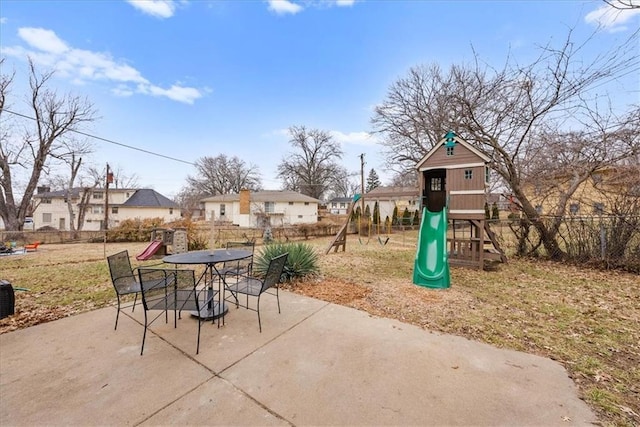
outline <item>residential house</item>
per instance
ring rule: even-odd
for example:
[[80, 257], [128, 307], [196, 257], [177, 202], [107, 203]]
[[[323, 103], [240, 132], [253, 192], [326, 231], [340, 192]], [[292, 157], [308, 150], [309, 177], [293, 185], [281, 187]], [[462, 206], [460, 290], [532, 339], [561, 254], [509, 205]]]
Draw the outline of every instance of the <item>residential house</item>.
[[[593, 172], [589, 178], [580, 183], [566, 205], [563, 215], [583, 216], [604, 215], [612, 213], [615, 204], [619, 204], [618, 208], [626, 203], [622, 198], [640, 196], [640, 167], [629, 165], [606, 166]], [[558, 215], [557, 207], [562, 194], [571, 184], [572, 176], [568, 174], [551, 177], [523, 183], [523, 188], [528, 198], [540, 215]]]
[[[375, 203], [378, 202], [381, 223], [385, 222], [387, 215], [391, 221], [393, 217], [393, 210], [397, 207], [398, 216], [401, 217], [406, 209], [412, 213], [419, 209], [420, 203], [420, 193], [417, 187], [408, 187], [380, 186], [366, 193], [363, 197], [366, 211], [368, 205], [370, 214], [373, 215]], [[362, 206], [359, 202], [356, 206]]]
[[[89, 189], [88, 200], [82, 230], [95, 231], [103, 229], [105, 217], [105, 207], [109, 209], [108, 216], [109, 228], [117, 226], [122, 221], [127, 219], [162, 218], [166, 223], [180, 219], [180, 208], [176, 203], [152, 189], [108, 189], [109, 201], [105, 204], [105, 188]], [[47, 226], [60, 230], [70, 230], [70, 217], [67, 202], [67, 194], [71, 197], [73, 217], [77, 217], [80, 206], [81, 196], [85, 190], [81, 188], [73, 188], [69, 193], [65, 190], [51, 192], [47, 187], [39, 187], [37, 193], [33, 196], [35, 208], [33, 217], [35, 230]]]
[[348, 213], [349, 207], [353, 199], [349, 197], [335, 197], [327, 202], [327, 209], [331, 214], [338, 215], [345, 215]]
[[226, 222], [243, 227], [260, 227], [290, 225], [306, 223], [317, 223], [319, 200], [293, 191], [276, 191], [272, 190], [255, 192], [243, 190], [238, 194], [228, 194], [209, 197], [201, 200], [204, 207], [206, 219]]

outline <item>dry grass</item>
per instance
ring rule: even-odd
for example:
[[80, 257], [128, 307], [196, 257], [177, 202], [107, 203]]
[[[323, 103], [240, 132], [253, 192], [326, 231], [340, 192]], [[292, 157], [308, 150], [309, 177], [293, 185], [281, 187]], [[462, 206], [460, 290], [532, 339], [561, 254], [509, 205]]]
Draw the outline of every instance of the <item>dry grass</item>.
[[[416, 286], [411, 283], [415, 245], [415, 234], [393, 235], [389, 244], [382, 246], [373, 238], [365, 246], [350, 236], [346, 253], [331, 253], [320, 257], [322, 277], [285, 286], [295, 292], [363, 310], [375, 315], [393, 318], [432, 330], [459, 335], [498, 346], [537, 354], [555, 359], [566, 367], [583, 397], [597, 412], [604, 425], [640, 425], [640, 281], [637, 275], [614, 272], [604, 272], [540, 261], [513, 260], [491, 272], [452, 268], [452, 288], [445, 290], [434, 290]], [[0, 333], [111, 304], [114, 299], [104, 256], [127, 248], [132, 255], [142, 250], [144, 243], [133, 244], [55, 245], [42, 246], [37, 253], [0, 258], [2, 278], [10, 280], [14, 286], [29, 288], [29, 292], [16, 292], [16, 315], [0, 321]], [[323, 254], [329, 239], [310, 241]]]

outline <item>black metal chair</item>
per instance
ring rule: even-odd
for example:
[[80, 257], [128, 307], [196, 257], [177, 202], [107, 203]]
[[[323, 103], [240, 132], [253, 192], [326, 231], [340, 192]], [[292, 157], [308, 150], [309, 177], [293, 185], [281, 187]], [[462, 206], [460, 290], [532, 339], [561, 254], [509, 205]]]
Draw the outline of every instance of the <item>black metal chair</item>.
[[136, 275], [135, 270], [131, 266], [128, 251], [125, 250], [107, 257], [111, 278], [117, 298], [117, 312], [114, 330], [117, 329], [119, 314], [121, 307], [121, 297], [133, 294], [135, 295], [132, 307], [132, 312], [134, 312], [138, 294], [142, 291]]
[[[141, 291], [144, 310], [144, 328], [141, 352], [143, 354], [147, 328], [164, 313], [166, 322], [168, 322], [168, 311], [174, 311], [174, 328], [177, 327], [177, 321], [181, 316], [181, 311], [186, 310], [200, 312], [215, 294], [208, 293], [206, 289], [198, 289], [194, 270], [178, 269], [145, 268], [140, 267], [138, 271], [140, 282], [144, 284]], [[198, 321], [198, 329], [196, 355], [199, 353], [201, 323], [205, 321], [197, 315]], [[148, 311], [161, 311], [149, 321]]]
[[[263, 293], [268, 293], [276, 296], [278, 308], [278, 312], [280, 313], [279, 295], [278, 286], [280, 282], [289, 253], [286, 253], [271, 259], [266, 273], [263, 279], [244, 275], [237, 275], [234, 282], [228, 283], [225, 278], [226, 285], [224, 291], [229, 291], [232, 295], [237, 308], [241, 306], [247, 309], [257, 312], [260, 332], [261, 332], [260, 298]], [[249, 296], [257, 297], [256, 307], [255, 309], [249, 306]], [[245, 295], [246, 299], [245, 303], [241, 304], [238, 298], [239, 293]], [[275, 293], [267, 291], [271, 289], [275, 289]]]
[[243, 249], [252, 251], [251, 257], [240, 260], [224, 263], [222, 267], [218, 270], [221, 276], [230, 275], [251, 275], [253, 263], [253, 256], [255, 248], [255, 242], [251, 241], [245, 242], [227, 242], [226, 249]]

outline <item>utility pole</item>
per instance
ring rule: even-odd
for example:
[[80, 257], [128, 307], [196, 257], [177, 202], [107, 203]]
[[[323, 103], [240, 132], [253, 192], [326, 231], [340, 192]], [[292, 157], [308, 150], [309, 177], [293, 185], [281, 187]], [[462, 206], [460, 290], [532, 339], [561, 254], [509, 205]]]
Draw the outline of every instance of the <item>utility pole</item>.
[[[364, 216], [365, 212], [365, 199], [364, 195], [365, 191], [364, 176], [364, 170], [365, 162], [364, 158], [365, 154], [363, 152], [360, 156], [361, 162], [361, 218]], [[361, 234], [361, 230], [359, 230], [359, 234]]]
[[106, 164], [105, 195], [105, 201], [104, 224], [104, 231], [108, 230], [109, 207], [109, 184], [113, 179], [113, 175], [110, 171], [109, 163]]

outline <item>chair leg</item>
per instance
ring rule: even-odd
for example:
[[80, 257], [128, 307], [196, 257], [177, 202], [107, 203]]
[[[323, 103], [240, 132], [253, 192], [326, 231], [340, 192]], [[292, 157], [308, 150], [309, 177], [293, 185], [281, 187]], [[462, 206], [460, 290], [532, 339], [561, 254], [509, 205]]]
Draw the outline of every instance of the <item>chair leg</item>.
[[200, 336], [201, 324], [202, 323], [200, 319], [198, 319], [198, 327], [197, 344], [197, 349], [196, 354], [199, 354]]
[[138, 293], [136, 292], [134, 296], [134, 302], [132, 308], [132, 312], [134, 312], [136, 303], [137, 301], [137, 297]]
[[117, 330], [118, 318], [119, 318], [120, 306], [120, 297], [118, 293], [117, 295], [117, 312], [115, 324], [114, 330]]
[[145, 319], [144, 331], [143, 334], [143, 338], [142, 343], [140, 356], [141, 355], [142, 357], [143, 353], [146, 336], [147, 328], [147, 313], [145, 309], [144, 313]]
[[276, 291], [276, 295], [277, 301], [279, 315], [281, 313], [280, 309], [279, 296], [278, 286], [276, 285], [275, 287]]
[[261, 325], [260, 308], [260, 295], [258, 295], [257, 302], [257, 310], [259, 325], [259, 330], [261, 334]]

